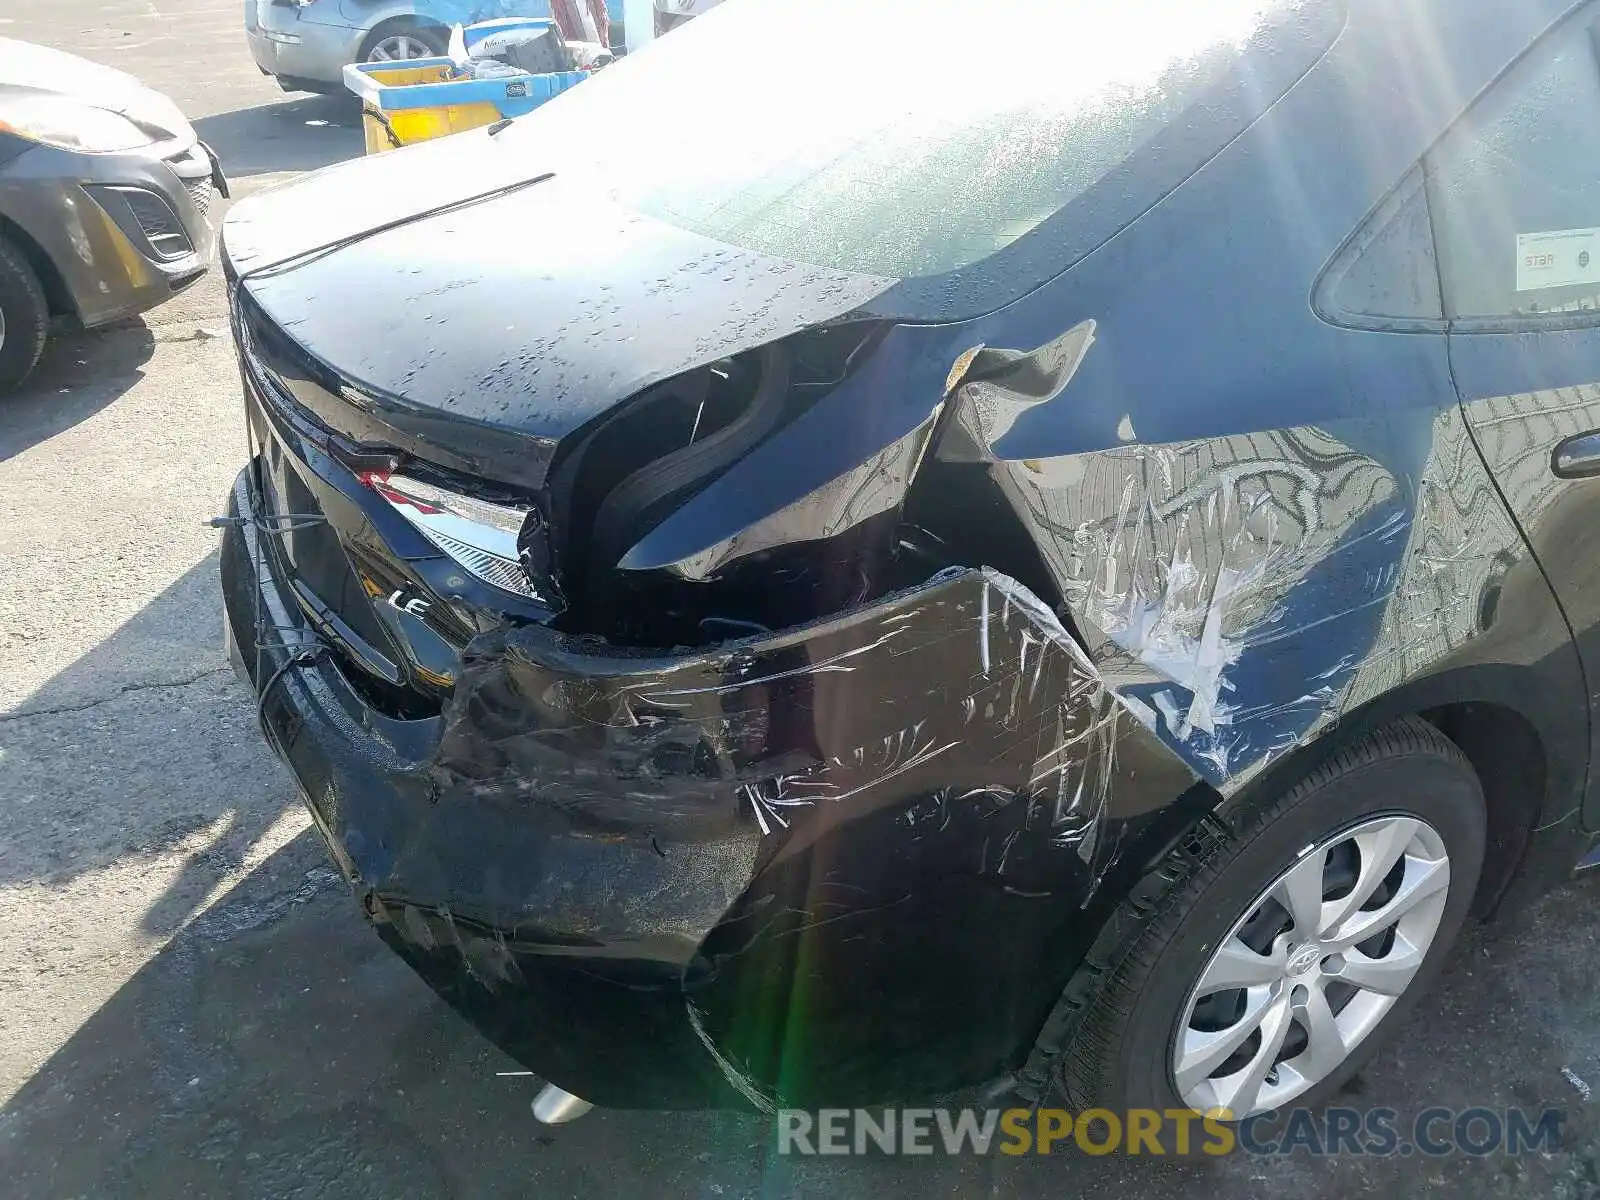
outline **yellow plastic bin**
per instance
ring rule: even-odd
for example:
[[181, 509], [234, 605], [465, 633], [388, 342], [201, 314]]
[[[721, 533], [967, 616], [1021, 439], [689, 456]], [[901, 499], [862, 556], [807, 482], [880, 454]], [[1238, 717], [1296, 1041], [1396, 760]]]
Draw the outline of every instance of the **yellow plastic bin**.
[[485, 79], [461, 78], [451, 59], [442, 57], [391, 63], [348, 64], [344, 69], [345, 86], [362, 100], [366, 153], [373, 154], [482, 126], [504, 118], [520, 116], [588, 77], [588, 72], [566, 72]]

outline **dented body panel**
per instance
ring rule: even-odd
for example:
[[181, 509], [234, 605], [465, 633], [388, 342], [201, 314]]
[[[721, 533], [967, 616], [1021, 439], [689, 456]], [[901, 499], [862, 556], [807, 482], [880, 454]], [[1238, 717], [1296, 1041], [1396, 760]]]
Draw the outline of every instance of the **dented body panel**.
[[[600, 1103], [688, 1103], [732, 1093], [761, 1106], [774, 1097], [954, 1087], [998, 1074], [1041, 1020], [1064, 966], [1052, 956], [1017, 961], [1010, 939], [966, 938], [914, 972], [937, 970], [940, 986], [905, 994], [921, 1015], [910, 1035], [904, 1007], [883, 1008], [878, 988], [904, 988], [900, 966], [927, 948], [883, 952], [880, 939], [970, 910], [1043, 944], [1080, 945], [1091, 929], [1081, 910], [1122, 852], [1194, 778], [1111, 691], [1047, 608], [1012, 579], [979, 570], [954, 572], [872, 606], [789, 634], [676, 657], [600, 657], [537, 625], [475, 639], [444, 715], [429, 721], [375, 721], [336, 669], [320, 662], [285, 677], [263, 699], [263, 724], [304, 785], [314, 814], [386, 937], [433, 978], [448, 965], [450, 999], [480, 1017], [510, 1051]], [[233, 629], [249, 629], [257, 603], [273, 623], [292, 625], [294, 609], [252, 524], [229, 535], [222, 567]], [[782, 1060], [790, 994], [751, 1012], [748, 995], [772, 987], [774, 971], [851, 975], [858, 986], [839, 992], [818, 978], [815, 1019], [839, 1038], [799, 1070]], [[588, 1038], [548, 1039], [528, 990], [591, 1029], [596, 1041], [641, 1053], [625, 1070]], [[974, 1034], [966, 999], [1011, 980], [1017, 999], [1009, 1020]], [[663, 1021], [710, 1052], [652, 1058], [634, 1040]], [[295, 651], [270, 647], [250, 673], [260, 687]], [[251, 480], [241, 477], [231, 514], [252, 515]]]
[[[1446, 329], [1358, 327], [1329, 318], [1312, 297], [1350, 240], [1485, 86], [1567, 6], [1350, 2], [1343, 30], [1273, 104], [1257, 104], [1189, 175], [1063, 259], [1071, 268], [997, 292], [991, 262], [943, 282], [882, 279], [724, 247], [515, 168], [499, 142], [430, 152], [429, 162], [484, 162], [470, 195], [432, 179], [415, 204], [393, 199], [397, 154], [372, 171], [389, 215], [363, 230], [323, 216], [296, 241], [252, 209], [226, 242], [255, 455], [234, 488], [222, 562], [228, 614], [271, 741], [293, 768], [322, 831], [385, 939], [495, 1041], [557, 1085], [602, 1105], [853, 1103], [939, 1091], [1000, 1078], [1054, 1052], [1045, 1020], [1112, 910], [1175, 843], [1265, 797], [1360, 731], [1405, 715], [1484, 705], [1513, 712], [1537, 740], [1526, 813], [1492, 834], [1509, 871], [1535, 841], [1559, 871], [1582, 851], [1596, 635], [1581, 563], [1548, 562], [1580, 506], [1492, 433], [1544, 404], [1518, 396], [1583, 381], [1492, 372]], [[367, 484], [379, 461], [527, 514], [517, 548], [541, 602], [515, 604], [476, 584], [386, 507]], [[494, 261], [505, 228], [554, 227], [569, 213], [606, 244], [598, 257], [537, 243], [514, 265]], [[416, 261], [392, 314], [355, 305], [368, 281]], [[314, 560], [354, 599], [306, 598]], [[373, 682], [372, 654], [395, 664], [398, 679]], [[1022, 238], [1013, 257], [1063, 252]]]

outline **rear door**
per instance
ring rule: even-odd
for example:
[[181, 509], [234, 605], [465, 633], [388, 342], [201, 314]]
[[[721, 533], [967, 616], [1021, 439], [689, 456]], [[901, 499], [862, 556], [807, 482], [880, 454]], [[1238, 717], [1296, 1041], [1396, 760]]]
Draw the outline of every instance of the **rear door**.
[[[1545, 36], [1484, 94], [1426, 158], [1426, 177], [1453, 372], [1468, 423], [1493, 476], [1532, 544], [1574, 631], [1593, 702], [1600, 679], [1600, 55], [1600, 4], [1588, 4]], [[1592, 792], [1585, 824], [1600, 816]]]

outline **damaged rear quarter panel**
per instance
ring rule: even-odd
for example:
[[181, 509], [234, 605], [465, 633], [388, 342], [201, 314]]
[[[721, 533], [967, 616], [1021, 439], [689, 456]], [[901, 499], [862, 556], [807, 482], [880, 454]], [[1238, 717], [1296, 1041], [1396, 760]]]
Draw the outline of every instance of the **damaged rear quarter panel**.
[[[1173, 445], [1118, 448], [1094, 455], [1004, 464], [1005, 483], [1032, 528], [1101, 672], [1127, 703], [1144, 706], [1163, 739], [1225, 796], [1239, 790], [1263, 769], [1353, 710], [1433, 673], [1482, 662], [1566, 662], [1565, 632], [1517, 531], [1476, 456], [1457, 409], [1400, 423], [1335, 423]], [[1514, 575], [1523, 603], [1540, 606], [1547, 619], [1530, 632], [1526, 609], [1501, 622], [1499, 596]]]
[[[1415, 21], [1360, 8], [1327, 59], [1234, 144], [1159, 205], [1067, 273], [1004, 312], [965, 325], [948, 361], [970, 348], [1017, 363], [1012, 381], [962, 383], [948, 400], [946, 432], [933, 455], [982, 462], [1030, 537], [1106, 684], [1146, 715], [1166, 744], [1225, 797], [1241, 794], [1272, 763], [1362, 710], [1482, 700], [1504, 704], [1527, 716], [1551, 751], [1546, 816], [1566, 812], [1585, 774], [1586, 714], [1581, 674], [1562, 615], [1473, 445], [1457, 402], [1443, 333], [1390, 334], [1333, 327], [1317, 318], [1308, 297], [1324, 266], [1447, 125], [1546, 18], [1524, 13], [1524, 38], [1486, 39], [1466, 13], [1423, 4]], [[1457, 65], [1460, 72], [1418, 81], [1397, 68], [1427, 42]], [[1399, 87], [1392, 115], [1354, 126], [1327, 116]]]

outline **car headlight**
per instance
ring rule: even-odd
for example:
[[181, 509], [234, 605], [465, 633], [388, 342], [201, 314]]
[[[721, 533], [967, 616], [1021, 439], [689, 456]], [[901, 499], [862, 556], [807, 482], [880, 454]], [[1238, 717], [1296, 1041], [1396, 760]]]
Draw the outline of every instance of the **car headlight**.
[[138, 125], [120, 114], [62, 97], [42, 96], [0, 98], [0, 129], [31, 141], [66, 149], [90, 153], [111, 153], [150, 145], [154, 139]]

